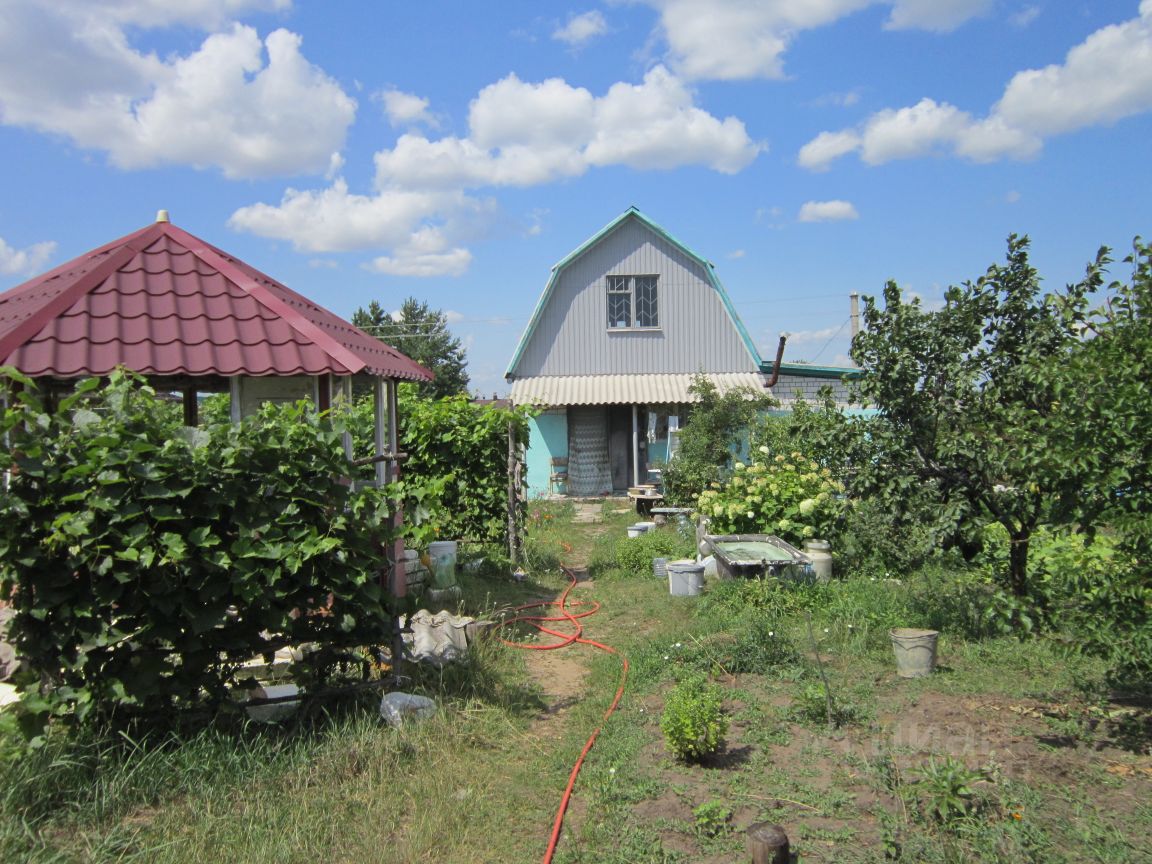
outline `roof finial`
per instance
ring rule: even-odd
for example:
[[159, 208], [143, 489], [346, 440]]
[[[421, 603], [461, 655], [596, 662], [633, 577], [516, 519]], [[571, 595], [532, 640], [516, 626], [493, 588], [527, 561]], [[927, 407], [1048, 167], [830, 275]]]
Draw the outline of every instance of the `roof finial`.
[[170, 221], [169, 218], [168, 210], [164, 209], [160, 209], [157, 214], [156, 221], [158, 223], [166, 223]]

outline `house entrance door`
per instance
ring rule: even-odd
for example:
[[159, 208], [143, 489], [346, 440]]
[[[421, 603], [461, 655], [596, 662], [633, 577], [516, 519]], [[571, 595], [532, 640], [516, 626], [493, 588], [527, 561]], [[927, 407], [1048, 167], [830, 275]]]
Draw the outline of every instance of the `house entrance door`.
[[631, 406], [611, 405], [608, 410], [608, 426], [609, 430], [608, 449], [613, 491], [626, 491], [630, 484], [631, 470]]
[[612, 472], [609, 466], [608, 413], [603, 406], [571, 406], [569, 410], [569, 453], [568, 476], [569, 494], [578, 497], [596, 497], [611, 491], [613, 484]]

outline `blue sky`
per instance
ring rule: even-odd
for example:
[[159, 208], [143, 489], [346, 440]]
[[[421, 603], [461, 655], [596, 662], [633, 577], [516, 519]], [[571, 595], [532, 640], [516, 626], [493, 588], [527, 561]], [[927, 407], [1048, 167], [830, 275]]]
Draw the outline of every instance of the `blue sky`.
[[632, 204], [712, 262], [763, 355], [771, 356], [780, 331], [792, 332], [786, 359], [831, 364], [846, 362], [849, 293], [878, 294], [889, 278], [933, 303], [946, 286], [976, 277], [1003, 255], [1010, 232], [1031, 236], [1034, 262], [1052, 289], [1076, 279], [1101, 244], [1125, 255], [1135, 234], [1148, 235], [1152, 193], [1152, 0], [613, 0], [601, 3], [334, 0], [3, 0], [0, 17], [0, 290], [147, 223], [164, 207], [175, 222], [347, 317], [373, 299], [394, 310], [409, 295], [444, 310], [469, 352], [469, 371], [477, 393], [505, 392], [503, 372], [553, 265]]

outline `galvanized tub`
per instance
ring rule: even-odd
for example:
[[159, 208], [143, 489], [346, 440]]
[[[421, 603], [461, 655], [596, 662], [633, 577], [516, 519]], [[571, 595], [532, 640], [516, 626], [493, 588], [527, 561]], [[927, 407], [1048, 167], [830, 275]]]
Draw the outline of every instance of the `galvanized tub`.
[[721, 579], [750, 578], [762, 577], [766, 575], [783, 578], [804, 579], [811, 578], [811, 559], [802, 552], [774, 535], [754, 534], [736, 535], [705, 535], [705, 540], [716, 562], [718, 575]]

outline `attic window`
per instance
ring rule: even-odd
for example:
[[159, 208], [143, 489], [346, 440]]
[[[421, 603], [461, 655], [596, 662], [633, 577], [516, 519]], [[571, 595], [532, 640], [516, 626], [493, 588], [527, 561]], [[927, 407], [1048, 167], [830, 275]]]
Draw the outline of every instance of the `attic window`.
[[609, 329], [644, 328], [659, 328], [658, 275], [623, 276], [609, 275], [606, 280], [607, 314], [607, 325]]

